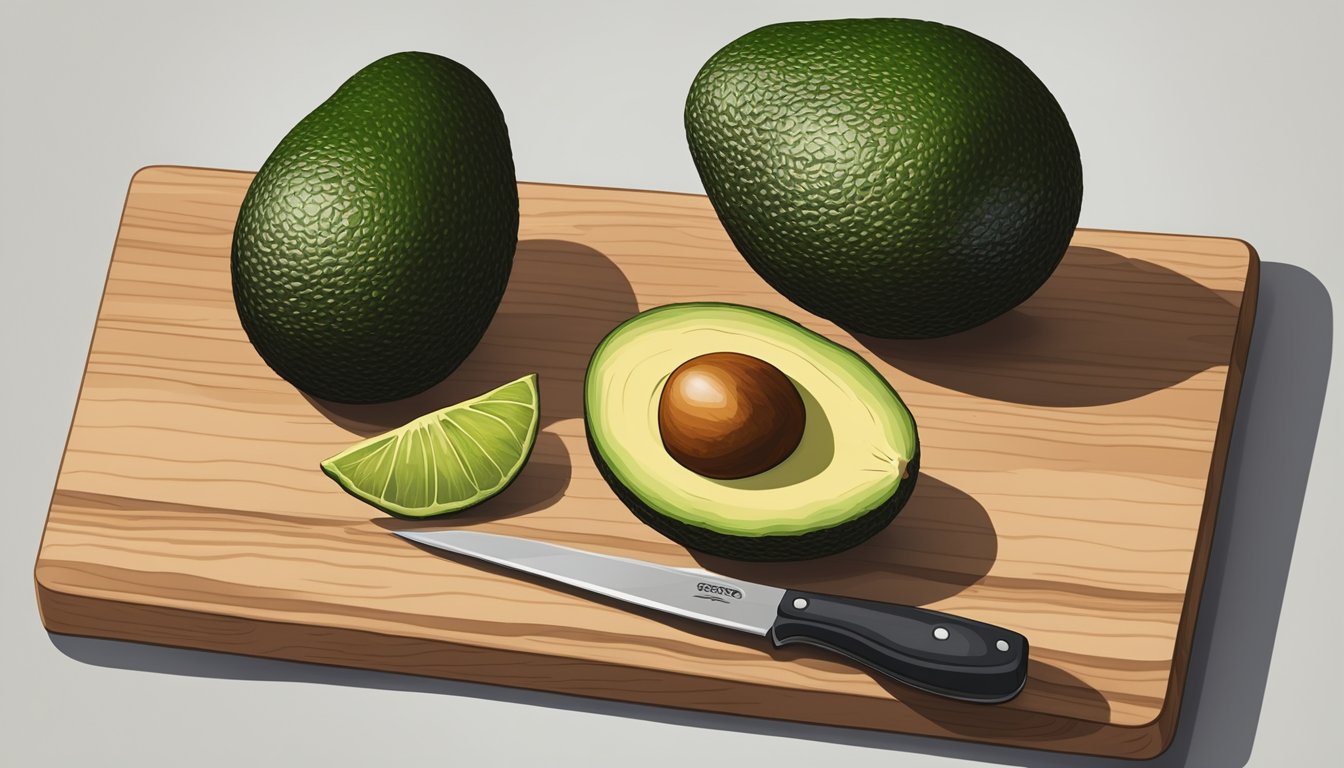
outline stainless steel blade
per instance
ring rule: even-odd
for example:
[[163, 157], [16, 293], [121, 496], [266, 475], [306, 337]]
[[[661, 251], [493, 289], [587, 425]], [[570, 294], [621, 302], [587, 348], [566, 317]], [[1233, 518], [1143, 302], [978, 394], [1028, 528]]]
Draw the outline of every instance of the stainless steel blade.
[[396, 535], [417, 543], [486, 561], [553, 580], [619, 600], [724, 627], [766, 636], [777, 617], [777, 608], [785, 593], [782, 589], [729, 578], [698, 570], [682, 569], [630, 559], [593, 553], [521, 538], [470, 531], [417, 532], [396, 530]]

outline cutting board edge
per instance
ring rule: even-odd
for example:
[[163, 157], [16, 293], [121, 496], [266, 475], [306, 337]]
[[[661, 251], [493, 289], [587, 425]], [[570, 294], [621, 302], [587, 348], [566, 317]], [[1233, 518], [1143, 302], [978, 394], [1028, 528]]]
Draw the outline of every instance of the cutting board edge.
[[[721, 682], [712, 678], [648, 669], [644, 687], [607, 692], [577, 692], [565, 679], [574, 674], [587, 681], [609, 677], [613, 683], [628, 678], [628, 666], [439, 641], [411, 639], [364, 630], [247, 618], [88, 596], [62, 590], [39, 579], [35, 582], [40, 615], [45, 629], [52, 634], [137, 643], [347, 669], [371, 669], [381, 672], [650, 707], [827, 728], [905, 735], [1079, 755], [1144, 760], [1158, 756], [1170, 746], [1171, 736], [1157, 719], [1144, 725], [1119, 725], [1012, 709], [1019, 725], [1013, 733], [1038, 734], [1036, 738], [1004, 735], [1006, 728], [979, 735], [942, 727], [895, 699], [879, 713], [871, 700], [856, 702], [852, 697], [737, 681], [722, 690], [725, 698], [705, 702], [705, 682]], [[491, 671], [503, 664], [518, 664], [531, 672], [512, 685], [490, 675], [470, 672], [484, 660]], [[968, 730], [983, 720], [975, 709], [951, 702], [964, 719], [953, 727]], [[369, 649], [410, 645], [420, 646], [412, 653], [369, 656]], [[425, 658], [452, 668], [453, 674], [424, 671]], [[538, 665], [558, 667], [569, 674], [535, 674]], [[879, 724], [891, 706], [906, 717]], [[742, 696], [743, 688], [762, 694], [756, 701]], [[467, 658], [452, 665], [443, 659], [465, 654]], [[246, 637], [237, 647], [229, 647], [228, 638]], [[855, 714], [868, 716], [869, 723], [854, 724]], [[336, 653], [359, 647], [364, 653]], [[182, 643], [163, 639], [181, 636]], [[258, 635], [270, 640], [259, 646]]]
[[[40, 598], [43, 585], [39, 575], [46, 549], [52, 513], [65, 471], [65, 462], [69, 452], [70, 442], [84, 397], [93, 350], [108, 293], [108, 287], [116, 258], [117, 246], [120, 241], [131, 199], [131, 193], [140, 175], [148, 171], [167, 169], [181, 169], [215, 171], [226, 173], [239, 173], [234, 171], [183, 166], [161, 165], [149, 165], [140, 168], [133, 172], [127, 186], [116, 230], [110, 250], [98, 303], [80, 376], [80, 381], [57, 468], [48, 502], [33, 568], [33, 581], [38, 593], [38, 608], [41, 615], [42, 602]], [[46, 627], [46, 619], [43, 614], [42, 619]]]
[[1229, 362], [1218, 429], [1211, 458], [1204, 509], [1196, 537], [1189, 580], [1173, 650], [1172, 667], [1162, 707], [1154, 721], [1148, 725], [1161, 729], [1165, 752], [1178, 728], [1193, 651], [1193, 642], [1198, 620], [1227, 469], [1227, 463], [1257, 315], [1261, 267], [1261, 260], [1254, 246], [1245, 240], [1235, 239], [1246, 249], [1247, 265], [1232, 352]]

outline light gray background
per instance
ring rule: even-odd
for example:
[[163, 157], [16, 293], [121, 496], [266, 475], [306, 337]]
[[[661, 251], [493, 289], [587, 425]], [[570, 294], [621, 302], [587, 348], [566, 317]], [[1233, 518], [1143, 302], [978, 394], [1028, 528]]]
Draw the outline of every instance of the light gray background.
[[1338, 322], [1329, 300], [1342, 291], [1339, 231], [1344, 205], [1339, 4], [1334, 2], [1210, 3], [950, 2], [674, 3], [252, 3], [5, 3], [0, 17], [1, 289], [4, 526], [0, 540], [0, 765], [628, 765], [749, 765], [944, 766], [962, 761], [1045, 766], [1112, 764], [1026, 751], [608, 704], [568, 697], [47, 635], [37, 615], [30, 572], [77, 393], [127, 181], [144, 164], [181, 164], [255, 170], [287, 129], [362, 65], [396, 50], [421, 49], [458, 58], [491, 85], [507, 115], [520, 179], [699, 192], [681, 128], [682, 97], [700, 63], [727, 41], [766, 22], [817, 17], [893, 15], [940, 19], [990, 37], [1027, 61], [1059, 98], [1081, 143], [1086, 179], [1082, 226], [1236, 236], [1255, 244], [1266, 263], [1261, 308], [1180, 732], [1159, 765], [1314, 765], [1331, 755], [1341, 717], [1339, 562], [1342, 440], [1338, 386], [1321, 405]]

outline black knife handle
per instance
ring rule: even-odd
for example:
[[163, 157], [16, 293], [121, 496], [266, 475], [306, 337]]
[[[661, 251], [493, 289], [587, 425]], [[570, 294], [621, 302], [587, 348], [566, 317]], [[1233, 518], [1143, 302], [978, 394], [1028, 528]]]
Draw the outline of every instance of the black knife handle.
[[770, 637], [776, 646], [792, 643], [806, 643], [835, 651], [913, 687], [952, 698], [985, 703], [998, 703], [1013, 699], [1025, 684], [1029, 647], [1026, 637], [1000, 627], [921, 608], [858, 599], [788, 590], [779, 606]]

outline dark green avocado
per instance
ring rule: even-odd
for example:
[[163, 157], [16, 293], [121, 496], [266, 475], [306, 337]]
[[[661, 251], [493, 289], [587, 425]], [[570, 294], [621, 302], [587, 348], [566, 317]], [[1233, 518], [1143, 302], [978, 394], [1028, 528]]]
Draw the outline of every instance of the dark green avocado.
[[728, 44], [703, 66], [689, 90], [684, 116], [689, 148], [707, 194], [733, 243], [753, 269], [793, 302], [854, 332], [892, 338], [937, 337], [968, 329], [1005, 312], [1029, 297], [1051, 274], [1066, 251], [1079, 215], [1083, 189], [1080, 153], [1064, 112], [1044, 84], [1017, 57], [986, 39], [952, 26], [910, 19], [850, 19], [777, 24], [757, 29]]
[[508, 133], [500, 108], [486, 84], [463, 65], [433, 53], [405, 52], [379, 59], [355, 74], [285, 136], [253, 179], [242, 205], [234, 234], [231, 265], [235, 304], [245, 332], [267, 365], [301, 390], [320, 399], [353, 403], [381, 402], [410, 396], [439, 382], [460, 364], [480, 341], [502, 297], [511, 269], [518, 231], [518, 196]]

